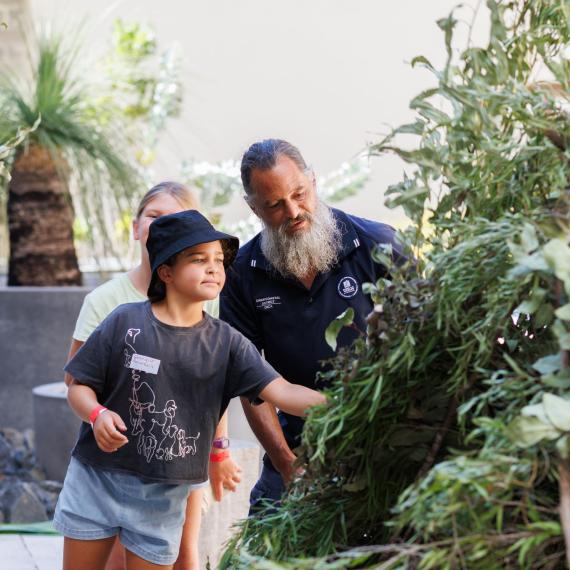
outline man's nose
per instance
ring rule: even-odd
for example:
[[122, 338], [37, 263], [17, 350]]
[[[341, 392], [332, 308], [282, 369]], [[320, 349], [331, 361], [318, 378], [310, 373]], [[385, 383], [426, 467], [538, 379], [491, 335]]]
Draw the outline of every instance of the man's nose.
[[298, 205], [295, 201], [291, 200], [290, 200], [285, 203], [287, 217], [290, 219], [295, 219], [299, 216], [300, 212], [300, 209]]

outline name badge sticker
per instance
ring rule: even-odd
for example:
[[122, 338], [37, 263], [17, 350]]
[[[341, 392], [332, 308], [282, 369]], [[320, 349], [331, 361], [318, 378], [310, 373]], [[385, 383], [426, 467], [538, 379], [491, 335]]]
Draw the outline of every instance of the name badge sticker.
[[139, 354], [133, 354], [131, 358], [130, 365], [129, 367], [133, 369], [153, 374], [157, 374], [161, 361], [157, 359]]

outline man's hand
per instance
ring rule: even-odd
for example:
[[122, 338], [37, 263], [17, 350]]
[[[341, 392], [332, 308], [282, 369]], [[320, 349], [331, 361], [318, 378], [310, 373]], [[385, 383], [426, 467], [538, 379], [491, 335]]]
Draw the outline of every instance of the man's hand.
[[109, 410], [100, 413], [95, 421], [93, 427], [94, 434], [97, 444], [102, 451], [110, 453], [116, 451], [128, 442], [127, 437], [121, 433], [127, 430], [127, 428], [119, 415]]
[[268, 454], [274, 467], [281, 475], [286, 486], [288, 486], [296, 472], [294, 465], [297, 456], [287, 447], [281, 449], [278, 454], [274, 452]]
[[218, 502], [222, 500], [223, 494], [223, 488], [235, 492], [238, 484], [241, 482], [241, 475], [242, 469], [235, 463], [230, 456], [222, 461], [209, 463], [209, 477], [214, 499]]

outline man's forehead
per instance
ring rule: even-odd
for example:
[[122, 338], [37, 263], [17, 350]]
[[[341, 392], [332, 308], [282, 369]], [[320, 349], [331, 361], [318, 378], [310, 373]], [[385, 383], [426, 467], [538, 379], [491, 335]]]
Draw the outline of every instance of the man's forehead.
[[264, 194], [282, 190], [294, 190], [307, 183], [308, 178], [305, 172], [298, 167], [296, 163], [286, 156], [280, 156], [273, 167], [267, 170], [255, 169], [252, 171], [250, 185], [255, 192]]

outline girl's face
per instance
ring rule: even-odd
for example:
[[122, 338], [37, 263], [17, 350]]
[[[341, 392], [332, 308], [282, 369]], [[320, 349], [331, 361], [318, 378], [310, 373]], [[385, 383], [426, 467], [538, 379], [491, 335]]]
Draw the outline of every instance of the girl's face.
[[215, 299], [219, 294], [225, 282], [224, 255], [220, 241], [214, 241], [190, 247], [180, 252], [172, 266], [163, 265], [157, 270], [160, 277], [170, 288], [166, 290], [174, 292], [192, 302], [197, 302]]
[[164, 215], [180, 212], [186, 210], [175, 197], [167, 193], [161, 193], [154, 197], [145, 207], [138, 218], [133, 221], [133, 231], [134, 239], [140, 241], [143, 251], [146, 251], [146, 242], [148, 237], [149, 227], [153, 220]]

